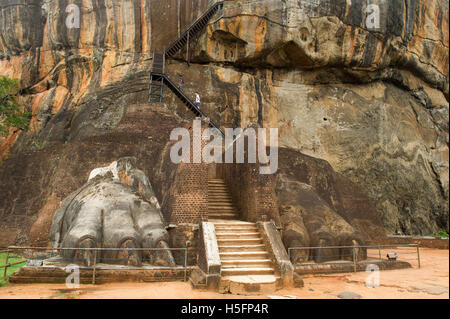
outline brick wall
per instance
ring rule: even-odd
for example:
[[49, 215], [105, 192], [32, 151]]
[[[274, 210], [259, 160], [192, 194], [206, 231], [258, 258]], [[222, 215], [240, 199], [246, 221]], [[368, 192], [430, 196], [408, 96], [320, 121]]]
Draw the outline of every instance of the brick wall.
[[[192, 136], [193, 128], [190, 129], [191, 139], [191, 159], [190, 163], [178, 163], [175, 180], [173, 187], [173, 195], [170, 222], [175, 224], [186, 223], [197, 223], [208, 220], [208, 208], [207, 204], [208, 200], [208, 173], [209, 169], [208, 164], [203, 163], [193, 163], [194, 156], [200, 154], [195, 154], [192, 145]], [[202, 140], [202, 149], [207, 142]], [[207, 126], [203, 123], [202, 128], [202, 132]]]
[[416, 244], [422, 247], [440, 249], [449, 249], [449, 239], [439, 238], [431, 238], [416, 236], [388, 236], [383, 239], [368, 242], [368, 245], [376, 245], [381, 244], [385, 245], [406, 244]]
[[224, 179], [231, 193], [232, 198], [242, 220], [253, 222], [273, 220], [277, 226], [281, 226], [277, 200], [275, 192], [275, 175], [263, 175], [259, 173], [259, 163], [252, 164], [247, 162], [247, 152], [245, 152], [244, 163], [237, 163], [235, 158], [233, 164], [217, 164], [217, 174]]

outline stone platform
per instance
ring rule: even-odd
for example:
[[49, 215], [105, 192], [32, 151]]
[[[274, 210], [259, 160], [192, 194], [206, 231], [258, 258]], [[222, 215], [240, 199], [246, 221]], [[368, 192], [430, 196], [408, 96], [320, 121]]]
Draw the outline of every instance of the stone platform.
[[273, 275], [244, 275], [240, 276], [232, 276], [222, 277], [219, 286], [219, 293], [229, 293], [239, 295], [260, 295], [265, 294], [272, 293], [279, 289], [281, 284], [280, 278]]
[[[294, 265], [296, 273], [300, 275], [311, 274], [322, 274], [339, 273], [343, 273], [354, 272], [354, 263], [350, 261], [344, 261], [335, 261], [323, 263], [316, 263], [314, 262], [298, 264]], [[411, 264], [405, 261], [394, 261], [374, 259], [368, 259], [356, 263], [356, 272], [362, 272], [366, 271], [368, 265], [373, 264], [378, 266], [380, 270], [389, 270], [411, 268]]]
[[[149, 282], [172, 281], [185, 281], [190, 275], [191, 269], [182, 267], [166, 267], [147, 265], [140, 267], [132, 267], [121, 265], [115, 265], [98, 263], [95, 268], [95, 283], [99, 284], [115, 282]], [[42, 266], [32, 266], [28, 265], [19, 269], [9, 278], [9, 282], [14, 283], [65, 283], [67, 278], [71, 272], [66, 272], [66, 268], [70, 263], [63, 261], [59, 258], [52, 258], [43, 261]], [[94, 267], [88, 267], [80, 266], [80, 284], [93, 284]]]

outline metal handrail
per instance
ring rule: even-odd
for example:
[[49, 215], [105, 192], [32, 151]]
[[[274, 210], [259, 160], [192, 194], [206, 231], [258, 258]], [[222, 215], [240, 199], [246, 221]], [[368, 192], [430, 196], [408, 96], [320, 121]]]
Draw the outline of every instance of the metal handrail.
[[178, 38], [165, 50], [164, 55], [168, 57], [171, 57], [170, 52], [182, 39], [188, 35], [188, 32], [190, 35], [190, 31], [197, 26], [200, 22], [202, 20], [214, 10], [218, 9], [221, 5], [223, 8], [224, 1], [220, 1], [218, 2], [217, 2], [208, 9], [203, 15], [193, 22], [189, 28], [182, 33], [182, 35]]
[[[199, 108], [194, 104], [190, 98], [186, 96], [183, 92], [176, 87], [176, 86], [170, 79], [167, 75], [163, 74], [160, 75], [170, 84], [171, 89], [176, 90], [189, 104], [192, 108], [194, 108], [197, 113], [203, 117], [207, 117], [207, 115]], [[220, 128], [213, 122], [210, 119], [209, 125], [216, 129], [224, 136], [224, 134]]]
[[310, 249], [329, 248], [369, 248], [388, 247], [416, 247], [420, 245], [416, 244], [394, 244], [392, 245], [375, 245], [347, 246], [325, 246], [305, 247], [289, 247], [288, 250], [295, 249]]
[[[369, 248], [378, 249], [379, 253], [379, 258], [381, 259], [381, 248], [402, 247], [415, 247], [416, 249], [417, 256], [418, 268], [421, 268], [420, 253], [420, 249], [419, 251], [420, 245], [418, 244], [394, 244], [390, 245], [372, 245], [350, 246], [325, 246], [319, 247], [321, 246], [311, 247], [288, 247], [288, 255], [291, 260], [291, 250], [302, 250], [323, 249], [327, 249], [348, 248], [352, 248], [353, 254], [354, 271], [356, 272], [356, 264], [355, 249], [360, 248]], [[339, 255], [337, 256], [344, 256], [344, 255]], [[351, 255], [345, 255], [346, 257]]]
[[[170, 269], [184, 269], [184, 281], [187, 281], [187, 273], [188, 265], [187, 261], [188, 257], [188, 247], [173, 248], [167, 247], [169, 248], [104, 248], [100, 247], [86, 248], [77, 247], [79, 248], [47, 247], [41, 247], [19, 246], [10, 246], [7, 251], [9, 256], [10, 252], [14, 250], [34, 250], [57, 251], [77, 250], [80, 251], [94, 251], [95, 255], [94, 259], [93, 272], [93, 279], [92, 281], [95, 285], [95, 276], [97, 264], [97, 252], [100, 251], [159, 251], [163, 250], [176, 251], [184, 251], [183, 265], [171, 267], [172, 266], [164, 266], [159, 268]], [[6, 265], [0, 266], [0, 268], [4, 268], [4, 279], [6, 279], [6, 275], [8, 267], [17, 264], [23, 263], [28, 261], [19, 261], [21, 262], [9, 263], [7, 261]], [[136, 269], [139, 270], [143, 268], [139, 267], [129, 267], [130, 270]]]

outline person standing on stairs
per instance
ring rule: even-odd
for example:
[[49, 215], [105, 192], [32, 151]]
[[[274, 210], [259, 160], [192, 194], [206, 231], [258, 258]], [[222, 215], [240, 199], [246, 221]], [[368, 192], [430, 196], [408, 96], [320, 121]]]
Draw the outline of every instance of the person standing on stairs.
[[199, 94], [198, 93], [197, 91], [195, 94], [195, 104], [193, 104], [197, 107], [199, 107], [201, 103]]
[[179, 74], [180, 79], [178, 87], [178, 89], [183, 89], [185, 85], [183, 75], [181, 74]]

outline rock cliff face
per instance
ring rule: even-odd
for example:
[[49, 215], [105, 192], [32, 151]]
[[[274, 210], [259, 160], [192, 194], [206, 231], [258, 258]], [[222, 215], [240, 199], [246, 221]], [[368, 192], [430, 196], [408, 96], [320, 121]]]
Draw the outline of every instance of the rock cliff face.
[[[170, 77], [183, 72], [186, 83], [185, 92], [191, 96], [197, 89], [202, 97], [202, 110], [223, 127], [244, 127], [254, 124], [280, 128], [280, 146], [328, 162], [332, 168], [367, 192], [388, 233], [425, 234], [448, 228], [448, 93], [448, 0], [304, 0], [262, 0], [258, 1], [226, 1], [223, 11], [216, 15], [199, 38], [193, 40], [190, 67], [183, 63], [185, 52], [180, 52], [168, 67]], [[76, 162], [70, 160], [70, 152], [92, 169], [117, 159], [110, 156], [136, 156], [154, 185], [152, 169], [146, 162], [148, 154], [158, 163], [165, 144], [163, 134], [173, 125], [192, 116], [176, 98], [166, 90], [165, 103], [177, 116], [162, 115], [167, 121], [158, 121], [159, 113], [145, 113], [154, 125], [162, 125], [168, 129], [157, 130], [138, 120], [135, 127], [126, 119], [129, 105], [146, 103], [152, 51], [165, 48], [214, 1], [137, 0], [3, 0], [0, 5], [0, 74], [20, 79], [25, 92], [20, 102], [33, 113], [29, 132], [14, 132], [0, 140], [0, 152], [4, 160], [0, 167], [1, 182], [0, 217], [3, 225], [19, 224], [16, 229], [8, 229], [14, 237], [27, 239], [27, 230], [54, 191], [60, 200], [70, 193], [57, 188], [56, 180], [70, 176], [60, 170], [71, 170], [75, 190], [86, 178], [88, 167], [77, 177]], [[80, 28], [67, 28], [68, 4], [76, 4], [81, 10]], [[150, 145], [145, 145], [146, 136], [152, 136]], [[154, 187], [160, 203], [162, 194]], [[139, 136], [137, 146], [132, 134]], [[128, 132], [119, 128], [128, 125]]]

